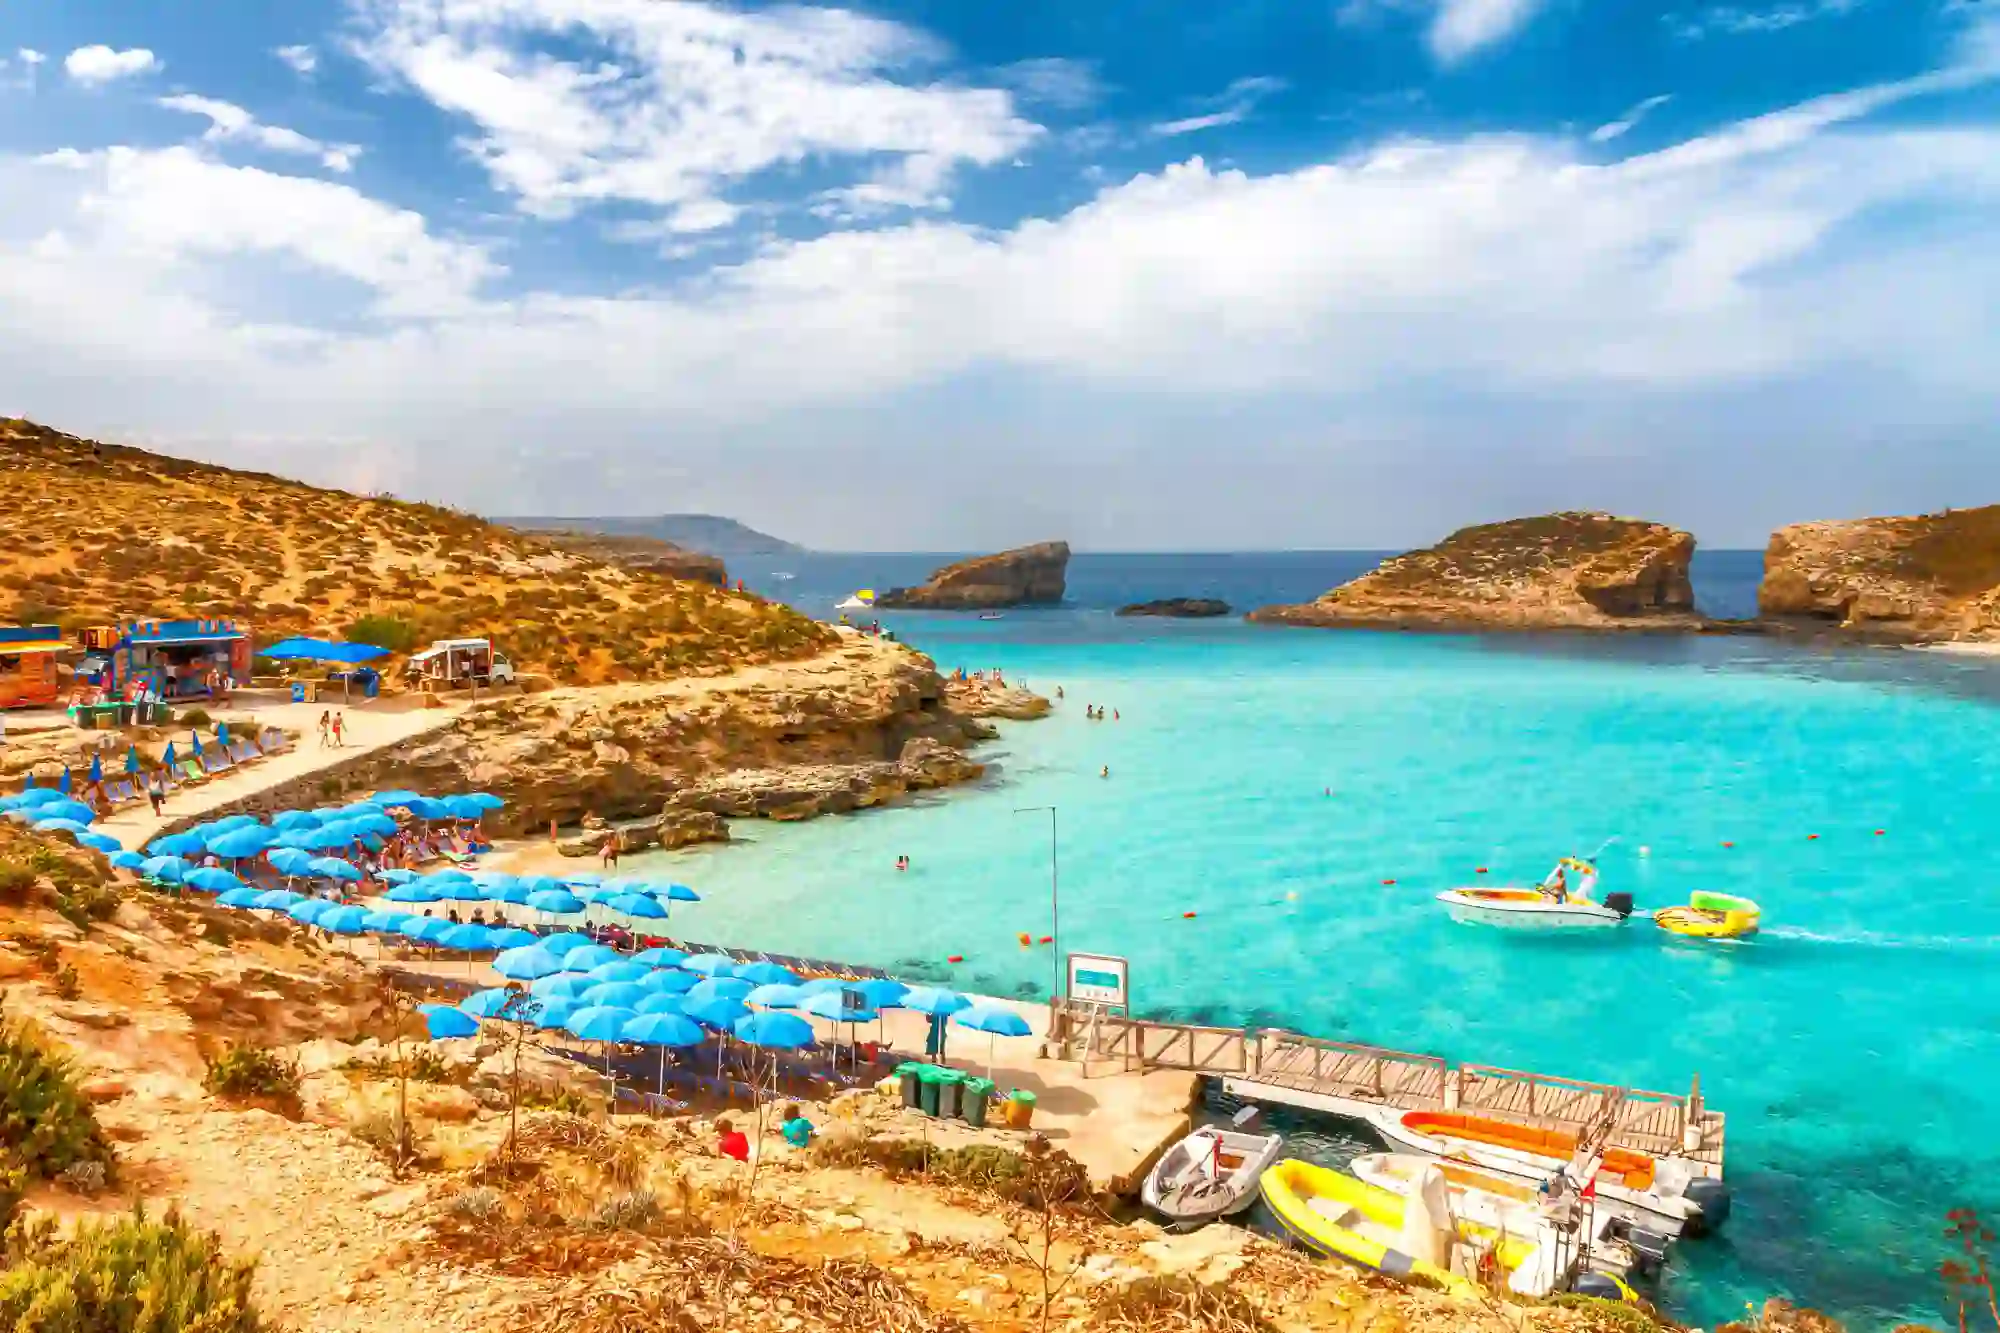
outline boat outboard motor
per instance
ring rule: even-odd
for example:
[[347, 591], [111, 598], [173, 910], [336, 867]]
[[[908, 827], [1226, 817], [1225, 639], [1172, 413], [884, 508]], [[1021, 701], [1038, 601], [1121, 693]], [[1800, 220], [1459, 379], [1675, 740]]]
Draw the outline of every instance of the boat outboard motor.
[[1671, 1238], [1633, 1223], [1628, 1218], [1618, 1217], [1610, 1220], [1607, 1230], [1612, 1238], [1623, 1242], [1634, 1254], [1636, 1271], [1647, 1277], [1657, 1276], [1662, 1269], [1671, 1245]]
[[1711, 1233], [1720, 1229], [1731, 1211], [1731, 1195], [1725, 1183], [1717, 1178], [1700, 1176], [1689, 1180], [1683, 1191], [1683, 1197], [1698, 1210], [1686, 1222], [1686, 1231], [1696, 1235]]
[[1625, 1296], [1624, 1290], [1608, 1276], [1595, 1272], [1587, 1272], [1577, 1275], [1572, 1284], [1572, 1290], [1578, 1295], [1622, 1303]]
[[1634, 900], [1629, 892], [1613, 892], [1604, 896], [1603, 905], [1623, 918], [1630, 916], [1634, 909]]

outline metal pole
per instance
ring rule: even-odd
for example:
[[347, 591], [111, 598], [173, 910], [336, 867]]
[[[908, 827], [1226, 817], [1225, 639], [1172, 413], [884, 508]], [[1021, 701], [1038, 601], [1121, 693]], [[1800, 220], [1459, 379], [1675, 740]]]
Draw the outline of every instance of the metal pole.
[[1059, 878], [1057, 806], [1017, 808], [1015, 814], [1047, 812], [1050, 816], [1051, 931], [1052, 961], [1052, 1000], [1061, 998], [1064, 988], [1062, 983], [1063, 973], [1059, 920]]

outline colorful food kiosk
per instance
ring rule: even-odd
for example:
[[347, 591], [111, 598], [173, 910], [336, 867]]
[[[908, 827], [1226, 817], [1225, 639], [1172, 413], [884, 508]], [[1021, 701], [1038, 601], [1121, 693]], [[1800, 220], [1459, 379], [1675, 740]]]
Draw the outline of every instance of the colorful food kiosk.
[[65, 649], [58, 627], [53, 625], [0, 627], [0, 709], [54, 707], [60, 700], [55, 656]]
[[90, 678], [105, 697], [130, 701], [205, 698], [232, 689], [251, 676], [252, 642], [249, 629], [229, 620], [137, 621], [86, 630], [83, 637], [87, 655], [78, 675]]

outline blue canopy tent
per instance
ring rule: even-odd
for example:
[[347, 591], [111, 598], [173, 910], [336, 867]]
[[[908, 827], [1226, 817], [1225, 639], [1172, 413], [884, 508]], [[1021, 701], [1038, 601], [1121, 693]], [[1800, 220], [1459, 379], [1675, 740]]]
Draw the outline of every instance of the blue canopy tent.
[[[357, 666], [388, 654], [389, 650], [378, 646], [354, 643], [339, 643], [304, 637], [295, 637], [283, 640], [259, 650], [258, 656], [276, 660], [309, 660], [349, 666]], [[342, 674], [343, 702], [349, 699], [349, 676]]]

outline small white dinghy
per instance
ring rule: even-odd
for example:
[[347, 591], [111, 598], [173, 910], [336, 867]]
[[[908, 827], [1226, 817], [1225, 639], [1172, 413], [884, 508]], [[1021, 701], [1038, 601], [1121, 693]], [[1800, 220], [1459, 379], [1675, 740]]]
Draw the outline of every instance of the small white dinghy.
[[1436, 899], [1450, 907], [1453, 919], [1505, 926], [1536, 928], [1612, 926], [1623, 924], [1634, 912], [1630, 893], [1608, 893], [1601, 903], [1592, 897], [1599, 874], [1591, 861], [1565, 856], [1541, 883], [1530, 888], [1455, 888], [1438, 894]]
[[1246, 1107], [1236, 1115], [1230, 1128], [1206, 1127], [1196, 1130], [1169, 1150], [1144, 1180], [1140, 1194], [1145, 1205], [1175, 1223], [1193, 1225], [1242, 1212], [1259, 1198], [1259, 1181], [1265, 1170], [1277, 1160], [1283, 1146], [1283, 1136], [1241, 1132], [1257, 1113], [1256, 1107]]

